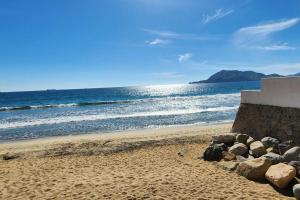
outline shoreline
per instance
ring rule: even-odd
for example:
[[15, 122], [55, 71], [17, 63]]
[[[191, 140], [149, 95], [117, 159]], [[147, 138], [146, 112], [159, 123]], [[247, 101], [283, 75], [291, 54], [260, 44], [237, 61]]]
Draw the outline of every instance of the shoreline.
[[[125, 143], [134, 145], [138, 142], [146, 142], [153, 141], [153, 143], [160, 143], [161, 146], [172, 141], [173, 144], [177, 142], [171, 140], [183, 139], [190, 142], [197, 141], [196, 137], [202, 140], [208, 135], [219, 133], [229, 132], [232, 126], [232, 123], [217, 123], [215, 124], [204, 124], [175, 126], [169, 127], [151, 128], [134, 130], [120, 131], [105, 133], [98, 132], [98, 133], [85, 134], [61, 136], [50, 137], [16, 141], [11, 141], [0, 143], [0, 156], [6, 153], [21, 154], [23, 155], [29, 152], [43, 152], [55, 148], [64, 148], [68, 145], [73, 144], [71, 145], [89, 144], [94, 143], [95, 147], [105, 143], [106, 148], [111, 145], [112, 148], [120, 147], [121, 150]], [[110, 144], [107, 145], [108, 140]], [[75, 151], [74, 154], [78, 154]]]

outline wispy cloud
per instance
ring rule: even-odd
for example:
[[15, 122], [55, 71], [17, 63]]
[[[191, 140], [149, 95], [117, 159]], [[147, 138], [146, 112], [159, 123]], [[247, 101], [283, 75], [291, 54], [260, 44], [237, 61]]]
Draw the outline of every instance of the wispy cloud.
[[160, 30], [148, 29], [144, 29], [142, 30], [152, 35], [158, 36], [158, 37], [170, 39], [183, 40], [215, 40], [220, 39], [216, 36], [210, 35], [201, 35], [185, 33], [180, 33], [172, 31], [166, 30]]
[[214, 13], [209, 15], [210, 14], [203, 15], [202, 18], [202, 23], [205, 24], [215, 21], [216, 21], [234, 12], [232, 9], [226, 9], [228, 10], [221, 8], [216, 10], [215, 11]]
[[237, 46], [255, 49], [266, 50], [276, 51], [283, 50], [292, 50], [296, 48], [294, 47], [288, 46], [288, 44], [287, 43], [277, 44], [273, 44], [268, 41], [269, 40], [271, 35], [278, 32], [282, 31], [296, 25], [299, 21], [300, 19], [298, 18], [291, 18], [293, 19], [289, 19], [272, 22], [258, 25], [254, 26], [246, 27], [242, 28], [235, 32], [233, 37], [233, 41]]
[[294, 50], [297, 48], [295, 47], [289, 46], [288, 43], [283, 43], [281, 44], [275, 44], [268, 46], [257, 46], [257, 49], [270, 51], [274, 51], [289, 50]]
[[177, 73], [173, 72], [162, 72], [160, 73], [153, 73], [153, 75], [161, 78], [172, 79], [185, 77], [183, 76], [185, 75]]
[[178, 55], [178, 60], [181, 64], [182, 63], [189, 61], [192, 57], [193, 55], [190, 53], [184, 53], [186, 54], [182, 54]]
[[146, 40], [145, 43], [150, 46], [155, 46], [164, 45], [170, 43], [170, 41], [169, 40], [165, 40], [157, 38], [156, 39], [150, 40]]

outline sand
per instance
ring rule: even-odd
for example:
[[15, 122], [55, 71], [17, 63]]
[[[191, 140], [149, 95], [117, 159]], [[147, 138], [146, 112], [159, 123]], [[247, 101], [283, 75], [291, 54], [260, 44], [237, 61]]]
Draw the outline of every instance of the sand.
[[[166, 128], [127, 132], [123, 134], [90, 135], [45, 139], [5, 144], [0, 144], [0, 153], [9, 152], [20, 157], [15, 159], [0, 161], [0, 199], [138, 199], [291, 199], [274, 190], [268, 183], [256, 183], [234, 173], [223, 170], [212, 162], [207, 162], [198, 158], [204, 150], [211, 135], [218, 133], [230, 131], [231, 124], [224, 125], [193, 126]], [[178, 155], [179, 150], [184, 156]]]

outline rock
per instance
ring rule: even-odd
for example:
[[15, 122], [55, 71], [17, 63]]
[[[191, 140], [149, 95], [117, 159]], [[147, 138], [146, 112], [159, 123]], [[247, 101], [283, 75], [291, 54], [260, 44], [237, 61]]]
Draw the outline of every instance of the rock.
[[255, 157], [259, 157], [267, 153], [265, 146], [261, 143], [263, 142], [257, 141], [254, 142], [250, 144], [251, 155], [253, 155]]
[[242, 156], [238, 155], [237, 154], [236, 159], [238, 162], [242, 162], [247, 160], [248, 159]]
[[227, 151], [228, 149], [226, 144], [222, 143], [217, 143], [219, 144], [213, 144], [216, 146], [222, 148], [223, 151]]
[[270, 152], [273, 153], [279, 154], [278, 146], [276, 147], [271, 147], [267, 148], [267, 152], [270, 153]]
[[294, 147], [290, 149], [283, 154], [283, 158], [285, 162], [296, 161], [300, 161], [300, 147], [296, 146], [298, 147]]
[[226, 133], [228, 134], [223, 134], [212, 136], [212, 140], [214, 143], [218, 143], [233, 144], [235, 141], [235, 135], [231, 133]]
[[272, 162], [273, 166], [275, 164], [277, 164], [283, 161], [283, 157], [281, 155], [270, 152], [266, 154], [260, 157], [262, 157], [268, 159]]
[[299, 177], [300, 177], [300, 161], [292, 161], [288, 163], [289, 165], [293, 166], [296, 170], [296, 176]]
[[255, 158], [257, 159], [248, 160], [240, 163], [237, 168], [237, 173], [251, 180], [263, 180], [266, 172], [272, 164], [270, 160], [263, 158]]
[[265, 138], [261, 139], [261, 141], [266, 148], [273, 147], [278, 147], [279, 143], [280, 143], [279, 140], [275, 139], [277, 138], [267, 137], [263, 137]]
[[293, 191], [294, 197], [298, 200], [300, 200], [300, 184], [295, 184], [293, 187]]
[[240, 143], [247, 144], [247, 141], [249, 137], [247, 134], [237, 134], [236, 137], [236, 141]]
[[286, 141], [279, 144], [278, 147], [279, 153], [282, 155], [288, 150], [292, 148], [294, 145], [293, 146], [293, 141], [289, 140], [290, 141]]
[[231, 147], [230, 147], [228, 151], [231, 153], [235, 154], [236, 155], [244, 155], [248, 153], [248, 148], [245, 144], [241, 143], [239, 143], [234, 145]]
[[223, 151], [223, 159], [226, 161], [231, 161], [236, 159], [236, 155], [232, 153], [225, 151]]
[[266, 179], [279, 188], [285, 188], [289, 183], [296, 175], [296, 171], [295, 168], [289, 165], [283, 163], [279, 163], [270, 167], [267, 171], [265, 175]]
[[229, 171], [233, 171], [237, 168], [238, 164], [239, 163], [230, 161], [228, 162], [220, 162], [216, 165], [218, 166], [225, 170]]
[[203, 155], [203, 159], [207, 161], [219, 161], [221, 160], [223, 156], [222, 151], [223, 153], [223, 149], [220, 145], [214, 144], [215, 145], [210, 145], [205, 151]]
[[255, 140], [251, 137], [249, 137], [246, 142], [246, 143], [249, 147], [251, 143], [255, 142]]

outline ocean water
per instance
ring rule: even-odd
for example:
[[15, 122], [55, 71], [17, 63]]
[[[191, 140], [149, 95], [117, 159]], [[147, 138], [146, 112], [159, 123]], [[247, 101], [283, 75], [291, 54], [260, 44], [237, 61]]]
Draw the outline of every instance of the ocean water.
[[260, 82], [237, 82], [235, 83], [199, 84], [185, 85], [169, 85], [134, 87], [102, 88], [96, 89], [55, 90], [24, 92], [16, 92], [0, 93], [0, 141], [5, 141], [29, 139], [62, 135], [93, 133], [97, 132], [102, 133], [116, 131], [179, 125], [207, 123], [217, 123], [233, 121], [240, 103], [240, 91], [248, 89], [260, 89]]

